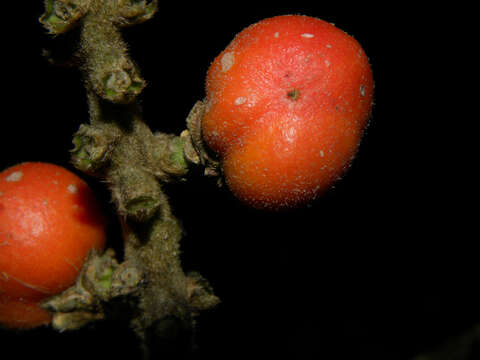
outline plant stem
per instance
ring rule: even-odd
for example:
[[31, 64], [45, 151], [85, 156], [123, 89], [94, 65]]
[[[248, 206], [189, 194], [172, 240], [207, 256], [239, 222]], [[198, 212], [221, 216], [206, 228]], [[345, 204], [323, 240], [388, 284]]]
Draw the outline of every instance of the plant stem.
[[[113, 299], [123, 296], [131, 309], [128, 313], [131, 326], [142, 341], [146, 353], [150, 352], [157, 338], [169, 332], [174, 323], [186, 329], [193, 329], [194, 318], [200, 311], [215, 306], [218, 302], [205, 279], [196, 273], [186, 275], [181, 266], [179, 247], [183, 232], [179, 223], [172, 214], [168, 200], [162, 188], [162, 183], [182, 179], [188, 174], [190, 161], [183, 155], [185, 142], [189, 141], [188, 132], [184, 132], [181, 137], [159, 133], [154, 135], [143, 121], [137, 97], [145, 86], [145, 81], [140, 77], [138, 69], [130, 58], [119, 29], [123, 25], [143, 21], [152, 16], [155, 7], [145, 1], [135, 2], [124, 0], [90, 0], [85, 8], [81, 23], [81, 55], [90, 114], [90, 125], [82, 125], [74, 138], [75, 147], [72, 151], [72, 161], [77, 168], [101, 179], [108, 185], [118, 212], [125, 244], [125, 259], [121, 265], [110, 257], [92, 256], [85, 266], [84, 276], [79, 278], [75, 287], [67, 291], [69, 299], [82, 299], [76, 302], [68, 301], [63, 294], [46, 303], [45, 307], [55, 312], [60, 329], [73, 329], [84, 324], [77, 319], [88, 308], [90, 312], [116, 314], [108, 308], [116, 303]], [[47, 0], [47, 11], [52, 11], [56, 1]], [[63, 314], [67, 301], [69, 313], [77, 316]], [[86, 318], [85, 323], [91, 319], [104, 318], [100, 315]], [[75, 318], [76, 323], [68, 323], [70, 318]], [[53, 17], [43, 15], [47, 20]], [[86, 290], [91, 296], [84, 296]]]

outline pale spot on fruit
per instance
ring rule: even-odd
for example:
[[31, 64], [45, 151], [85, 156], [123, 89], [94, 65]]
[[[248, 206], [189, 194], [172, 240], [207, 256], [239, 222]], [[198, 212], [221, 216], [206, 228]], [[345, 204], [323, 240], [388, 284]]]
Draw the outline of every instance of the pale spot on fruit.
[[332, 45], [328, 44], [326, 44], [327, 49], [328, 48], [332, 48]]
[[296, 137], [296, 131], [295, 127], [290, 127], [285, 133], [285, 138], [287, 142], [292, 143], [293, 143]]
[[78, 189], [76, 185], [74, 184], [69, 184], [67, 187], [67, 191], [72, 194], [76, 194], [78, 191]]
[[360, 94], [362, 97], [365, 96], [365, 85], [363, 84], [361, 84], [360, 89]]
[[275, 32], [274, 35], [275, 38], [279, 38], [279, 32]]
[[306, 38], [313, 38], [314, 36], [313, 34], [309, 33], [305, 33], [301, 34], [301, 37]]
[[10, 182], [16, 182], [21, 180], [23, 176], [23, 172], [21, 171], [16, 171], [14, 172], [13, 172], [8, 176], [5, 179], [5, 181]]
[[28, 219], [28, 226], [30, 230], [30, 234], [35, 237], [39, 236], [40, 235], [45, 232], [46, 226], [46, 225], [42, 217], [36, 214], [32, 214], [32, 215], [27, 217]]
[[330, 61], [329, 60], [325, 60], [324, 62], [327, 67], [331, 66], [330, 65]]
[[320, 156], [323, 157], [324, 157], [324, 151], [322, 150], [320, 150]]
[[245, 103], [247, 99], [244, 97], [239, 97], [235, 99], [234, 104], [237, 105], [241, 105]]
[[233, 65], [235, 61], [234, 55], [233, 52], [226, 52], [222, 57], [220, 61], [222, 69], [222, 72], [225, 72], [229, 70]]

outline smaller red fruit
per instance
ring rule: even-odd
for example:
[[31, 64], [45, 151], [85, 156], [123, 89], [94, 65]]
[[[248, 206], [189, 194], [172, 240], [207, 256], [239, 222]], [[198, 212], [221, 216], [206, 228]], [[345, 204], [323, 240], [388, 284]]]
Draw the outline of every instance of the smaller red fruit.
[[[36, 313], [39, 317], [45, 319], [37, 303], [52, 295], [58, 294], [73, 285], [89, 251], [93, 249], [102, 250], [105, 244], [106, 236], [105, 228], [106, 220], [92, 192], [86, 183], [72, 172], [53, 164], [32, 162], [20, 164], [7, 169], [0, 173], [0, 297], [4, 314], [7, 307], [12, 305], [12, 313], [21, 314], [20, 308], [25, 304], [25, 314]], [[0, 322], [4, 319], [9, 324], [14, 324], [13, 314], [10, 320], [3, 315]]]
[[49, 324], [51, 320], [51, 316], [49, 312], [41, 308], [39, 301], [32, 301], [21, 299], [10, 298], [10, 297], [4, 295], [0, 295], [0, 324], [6, 328], [27, 329]]

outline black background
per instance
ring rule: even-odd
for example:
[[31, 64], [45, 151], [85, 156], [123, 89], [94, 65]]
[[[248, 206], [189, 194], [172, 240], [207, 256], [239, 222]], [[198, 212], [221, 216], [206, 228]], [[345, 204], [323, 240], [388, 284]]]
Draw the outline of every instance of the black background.
[[[320, 4], [303, 1], [268, 4], [247, 1], [204, 4], [162, 4], [154, 20], [124, 31], [132, 55], [149, 84], [141, 96], [145, 119], [153, 130], [178, 133], [185, 128], [184, 120], [195, 101], [204, 98], [204, 77], [211, 61], [243, 27], [269, 16], [297, 13], [323, 18], [352, 35], [361, 43], [371, 61], [376, 85], [375, 102], [371, 123], [349, 174], [312, 207], [292, 213], [272, 214], [246, 209], [224, 188], [218, 190], [210, 180], [199, 177], [187, 183], [167, 187], [175, 213], [182, 221], [187, 233], [182, 243], [184, 269], [197, 270], [210, 280], [222, 304], [199, 317], [195, 351], [172, 358], [285, 357], [293, 359], [407, 359], [474, 325], [479, 319], [476, 274], [476, 255], [471, 241], [479, 238], [469, 230], [476, 216], [467, 207], [474, 196], [469, 184], [476, 162], [468, 160], [468, 136], [477, 117], [466, 114], [476, 103], [467, 101], [463, 81], [472, 79], [466, 59], [472, 56], [473, 43], [466, 40], [465, 15], [473, 10], [405, 2]], [[50, 65], [41, 55], [44, 48], [63, 54], [74, 50], [78, 32], [52, 38], [37, 21], [43, 10], [42, 1], [7, 4], [2, 25], [2, 110], [0, 152], [1, 168], [25, 161], [49, 161], [69, 168], [71, 137], [81, 123], [89, 121], [85, 95], [79, 71]], [[47, 328], [23, 333], [0, 331], [1, 351], [14, 351], [18, 360], [33, 355], [54, 358], [136, 358], [140, 356], [134, 337], [122, 324], [102, 323], [77, 332], [58, 334]], [[88, 179], [111, 214], [111, 246], [118, 246], [116, 225], [108, 192], [93, 179]]]

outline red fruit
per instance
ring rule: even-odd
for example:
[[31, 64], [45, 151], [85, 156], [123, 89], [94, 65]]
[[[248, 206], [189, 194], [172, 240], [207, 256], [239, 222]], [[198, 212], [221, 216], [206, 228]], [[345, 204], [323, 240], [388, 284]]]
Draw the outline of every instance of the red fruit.
[[49, 312], [41, 308], [39, 302], [12, 298], [4, 295], [0, 295], [0, 324], [5, 327], [9, 328], [24, 329], [28, 329], [49, 324], [51, 320], [51, 316]]
[[92, 192], [84, 181], [74, 174], [63, 168], [52, 164], [42, 163], [24, 163], [12, 167], [0, 173], [0, 298], [5, 309], [5, 297], [23, 302], [15, 302], [15, 308], [21, 307], [21, 303], [36, 303], [49, 296], [59, 293], [73, 285], [88, 253], [92, 249], [103, 250], [106, 241], [105, 218]]
[[316, 18], [294, 15], [266, 19], [243, 30], [214, 61], [209, 68], [206, 83], [206, 109], [202, 122], [203, 137], [207, 145], [218, 154], [222, 162], [226, 182], [233, 193], [241, 200], [256, 208], [279, 209], [295, 207], [310, 202], [328, 189], [345, 172], [356, 152], [371, 112], [374, 85], [368, 58], [357, 41], [331, 24]]

